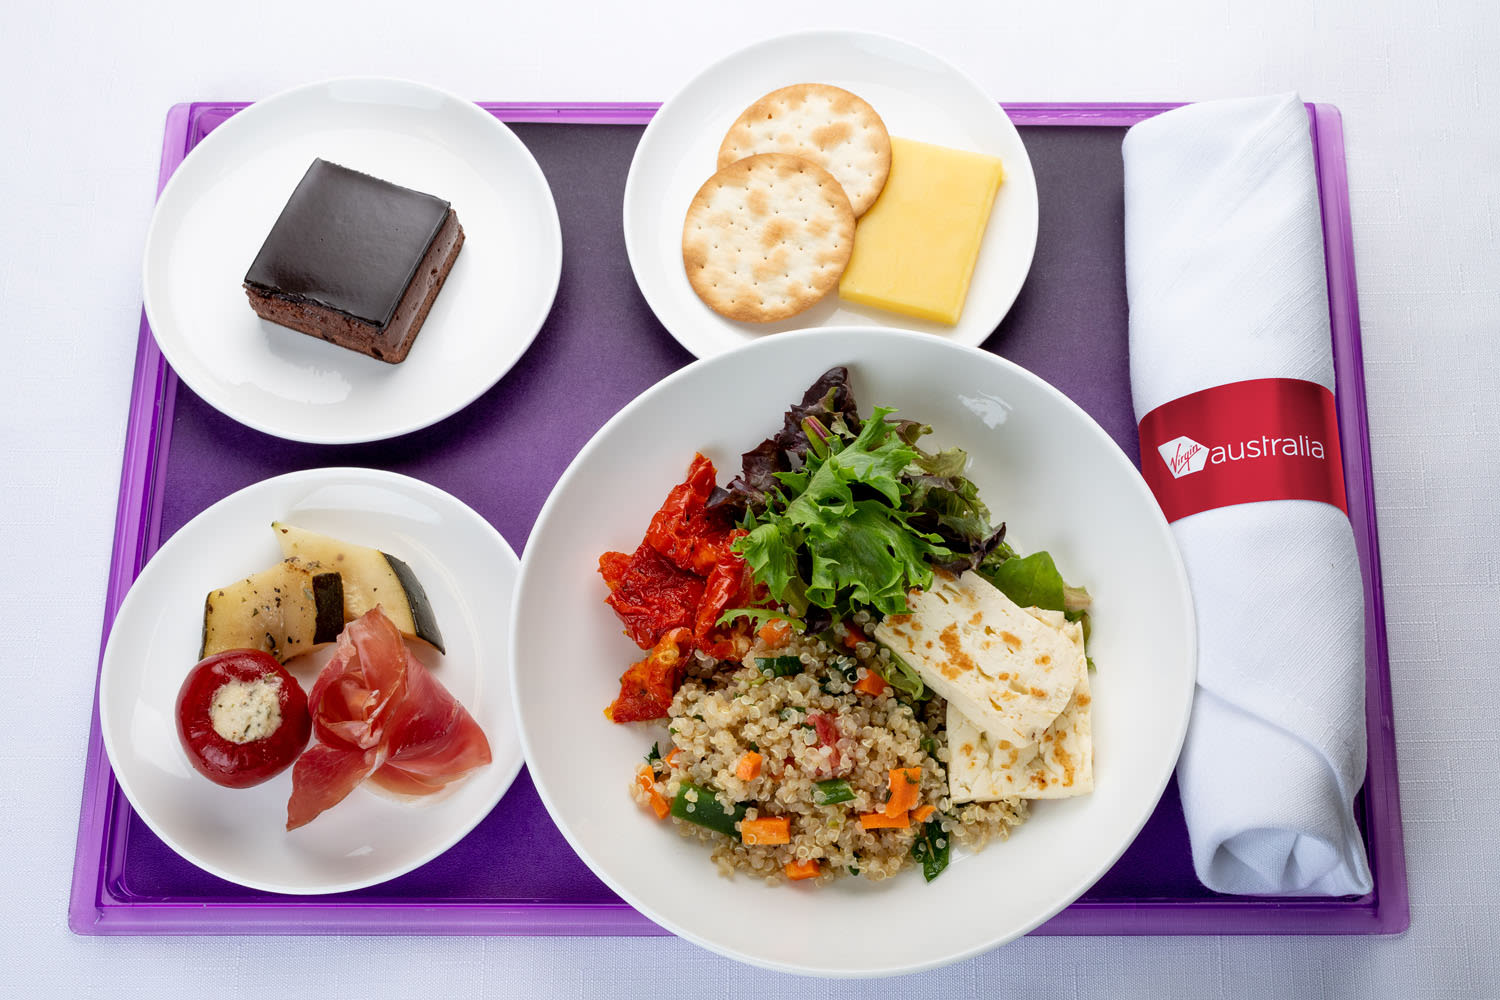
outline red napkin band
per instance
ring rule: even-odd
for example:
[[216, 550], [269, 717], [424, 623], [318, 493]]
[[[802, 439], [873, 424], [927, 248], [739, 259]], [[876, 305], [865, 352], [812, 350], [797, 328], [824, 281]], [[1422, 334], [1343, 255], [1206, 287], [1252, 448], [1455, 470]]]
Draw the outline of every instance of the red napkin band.
[[1267, 500], [1300, 499], [1329, 503], [1348, 514], [1333, 392], [1318, 383], [1296, 379], [1270, 378], [1231, 383], [1196, 392], [1159, 406], [1142, 417], [1139, 426], [1142, 473], [1169, 522], [1209, 509]]

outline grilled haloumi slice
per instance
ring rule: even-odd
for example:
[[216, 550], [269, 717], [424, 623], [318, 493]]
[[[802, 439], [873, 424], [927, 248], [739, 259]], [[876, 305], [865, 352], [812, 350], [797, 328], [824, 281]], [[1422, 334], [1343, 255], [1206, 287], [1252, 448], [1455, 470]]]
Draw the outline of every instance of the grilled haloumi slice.
[[910, 613], [888, 616], [875, 628], [875, 637], [914, 668], [928, 685], [994, 741], [1022, 748], [1037, 743], [1067, 705], [1078, 683], [1077, 652], [1067, 634], [1024, 610], [974, 571], [957, 576], [937, 570], [931, 588], [909, 594]]
[[1066, 635], [1076, 651], [1072, 658], [1078, 682], [1067, 705], [1036, 743], [1024, 747], [988, 737], [950, 701], [947, 707], [948, 768], [950, 795], [954, 802], [991, 801], [1008, 798], [1061, 798], [1090, 793], [1093, 789], [1091, 713], [1091, 697], [1081, 624], [1067, 621], [1062, 612], [1028, 609], [1033, 616]]

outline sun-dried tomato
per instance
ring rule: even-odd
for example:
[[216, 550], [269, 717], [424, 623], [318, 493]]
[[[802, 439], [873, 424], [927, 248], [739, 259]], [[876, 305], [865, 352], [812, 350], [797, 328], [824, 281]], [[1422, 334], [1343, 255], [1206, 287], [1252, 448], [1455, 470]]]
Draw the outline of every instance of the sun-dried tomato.
[[701, 454], [695, 454], [685, 480], [672, 488], [662, 506], [653, 517], [645, 535], [645, 541], [680, 568], [691, 571], [700, 576], [708, 576], [724, 550], [723, 539], [732, 526], [724, 515], [706, 510], [706, 503], [716, 484], [716, 472], [712, 462]]
[[645, 658], [629, 667], [621, 677], [619, 696], [603, 713], [613, 722], [624, 723], [665, 718], [676, 690], [681, 681], [692, 636], [687, 628], [677, 628], [666, 633]]
[[[715, 485], [716, 473], [712, 462], [696, 453], [684, 481], [673, 488], [651, 521], [643, 542], [631, 556], [609, 551], [600, 557], [599, 570], [611, 592], [606, 600], [620, 617], [633, 641], [653, 653], [627, 670], [621, 681], [621, 695], [605, 714], [618, 723], [663, 717], [682, 677], [682, 661], [696, 648], [718, 659], [739, 659], [750, 646], [748, 618], [720, 627], [717, 620], [727, 608], [756, 606], [765, 599], [764, 587], [758, 587], [744, 560], [731, 549], [736, 539], [747, 533], [734, 527], [727, 517], [707, 510], [705, 504]], [[670, 671], [665, 667], [667, 659], [677, 666]]]
[[611, 592], [605, 599], [626, 626], [627, 635], [643, 649], [651, 649], [666, 631], [692, 626], [704, 592], [704, 582], [700, 577], [679, 568], [643, 542], [629, 558], [618, 552], [607, 552], [599, 558], [599, 570]]
[[715, 658], [739, 660], [748, 647], [749, 624], [748, 619], [725, 626], [717, 626], [718, 619], [726, 609], [754, 606], [756, 587], [753, 576], [744, 560], [730, 548], [734, 540], [746, 534], [742, 529], [723, 534], [715, 543], [719, 553], [716, 563], [707, 578], [704, 593], [696, 613], [694, 625], [694, 639], [696, 646]]

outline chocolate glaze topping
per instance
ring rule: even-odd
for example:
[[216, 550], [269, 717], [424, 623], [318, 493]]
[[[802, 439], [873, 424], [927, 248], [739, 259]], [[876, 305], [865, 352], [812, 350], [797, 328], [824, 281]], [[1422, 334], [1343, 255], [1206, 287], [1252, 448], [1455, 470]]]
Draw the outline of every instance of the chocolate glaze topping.
[[319, 304], [384, 329], [450, 211], [446, 201], [316, 158], [296, 188], [244, 278], [247, 286], [276, 297]]

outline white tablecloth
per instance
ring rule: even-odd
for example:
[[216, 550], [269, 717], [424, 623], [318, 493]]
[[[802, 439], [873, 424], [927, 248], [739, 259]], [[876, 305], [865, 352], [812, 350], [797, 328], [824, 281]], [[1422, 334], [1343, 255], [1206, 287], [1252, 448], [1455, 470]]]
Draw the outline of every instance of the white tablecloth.
[[[1492, 779], [1500, 701], [1493, 658], [1500, 579], [1495, 530], [1500, 482], [1500, 401], [1495, 350], [1500, 301], [1499, 63], [1500, 11], [1486, 0], [1423, 4], [1291, 0], [1003, 5], [866, 2], [845, 22], [805, 4], [603, 3], [587, 12], [565, 5], [269, 1], [236, 7], [151, 0], [130, 4], [15, 5], [0, 28], [3, 224], [0, 294], [5, 316], [0, 539], [9, 616], [0, 651], [0, 996], [410, 996], [576, 996], [652, 996], [686, 987], [699, 996], [1142, 996], [1494, 996], [1500, 993], [1495, 832], [1500, 826], [1500, 788]], [[1186, 100], [1293, 90], [1344, 110], [1412, 905], [1412, 930], [1398, 937], [1028, 939], [955, 967], [884, 983], [807, 982], [732, 964], [674, 939], [83, 938], [66, 930], [68, 891], [140, 300], [139, 261], [152, 202], [164, 113], [175, 101], [256, 98], [317, 77], [375, 73], [425, 80], [479, 100], [660, 100], [718, 54], [784, 30], [858, 26], [906, 37], [956, 62], [1002, 100]]]

